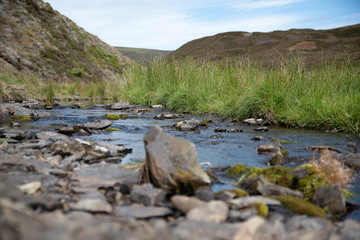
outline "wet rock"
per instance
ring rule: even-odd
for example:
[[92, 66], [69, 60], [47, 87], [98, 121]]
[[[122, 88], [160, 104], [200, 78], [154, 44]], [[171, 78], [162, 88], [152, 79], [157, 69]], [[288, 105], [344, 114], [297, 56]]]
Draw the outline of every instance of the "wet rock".
[[281, 152], [281, 144], [278, 142], [270, 142], [272, 143], [265, 144], [257, 147], [257, 150], [259, 154], [266, 154], [273, 153], [277, 153]]
[[348, 150], [352, 153], [356, 153], [357, 151], [357, 144], [353, 142], [348, 142], [346, 146]]
[[155, 188], [150, 184], [143, 184], [141, 185], [134, 185], [130, 194], [131, 200], [134, 202], [142, 204], [146, 206], [153, 206], [158, 204], [164, 201], [165, 199], [165, 194], [163, 190]]
[[233, 209], [241, 209], [246, 208], [253, 205], [255, 203], [261, 203], [267, 205], [280, 205], [282, 204], [278, 201], [274, 199], [269, 198], [260, 196], [251, 196], [247, 197], [237, 198], [230, 201], [228, 203], [232, 210]]
[[209, 201], [214, 200], [214, 193], [208, 189], [200, 189], [196, 191], [195, 192], [195, 197], [196, 197], [200, 200], [208, 202]]
[[237, 222], [246, 220], [258, 214], [255, 208], [245, 208], [247, 209], [237, 210], [230, 210], [228, 216], [228, 220], [231, 222]]
[[218, 201], [214, 200], [209, 202], [192, 209], [188, 212], [186, 216], [188, 220], [199, 221], [218, 223], [225, 222], [227, 218], [228, 212], [228, 208], [227, 204], [222, 201]]
[[219, 134], [214, 134], [216, 135], [211, 135], [210, 138], [213, 139], [220, 139], [225, 138], [223, 136]]
[[27, 135], [24, 131], [13, 129], [1, 128], [0, 131], [0, 138], [9, 138], [20, 141], [26, 138], [27, 136]]
[[179, 118], [179, 115], [178, 114], [166, 113], [168, 114], [162, 113], [159, 114], [154, 117], [154, 119], [163, 120], [168, 119], [172, 119]]
[[165, 207], [142, 206], [141, 206], [120, 206], [115, 208], [115, 215], [119, 217], [126, 218], [131, 218], [144, 219], [158, 217], [164, 217], [172, 214], [171, 210]]
[[288, 188], [280, 186], [270, 183], [262, 176], [255, 176], [248, 179], [247, 179], [241, 183], [241, 186], [247, 190], [250, 193], [254, 195], [257, 194], [261, 194], [265, 196], [293, 196], [297, 197], [302, 198], [304, 197], [302, 192], [294, 190], [292, 190]]
[[238, 230], [240, 226], [232, 224], [227, 224], [207, 222], [193, 221], [187, 221], [189, 220], [180, 222], [173, 230], [173, 234], [177, 239], [184, 240], [213, 240], [232, 239]]
[[[204, 172], [199, 163], [195, 146], [191, 143], [185, 140], [175, 138], [169, 134], [163, 132], [160, 127], [152, 127], [144, 137], [146, 153], [146, 158], [142, 176], [142, 182], [147, 182], [152, 183], [155, 187], [159, 187], [163, 189], [169, 190], [169, 188], [177, 189], [177, 191], [188, 190], [193, 191], [197, 190], [195, 184], [199, 186], [210, 184], [210, 177]], [[180, 189], [183, 187], [188, 189]], [[189, 189], [190, 188], [196, 188], [194, 189]]]
[[37, 111], [23, 107], [19, 105], [15, 104], [6, 104], [5, 107], [6, 105], [9, 114], [11, 115], [18, 116], [20, 115], [29, 117], [34, 119], [35, 120], [38, 118], [46, 118], [51, 116], [51, 114], [45, 111]]
[[214, 132], [227, 132], [227, 129], [223, 128], [216, 127], [214, 130]]
[[171, 198], [171, 202], [177, 210], [178, 209], [181, 213], [186, 214], [191, 210], [204, 204], [206, 203], [194, 197], [191, 197], [179, 195], [176, 195]]
[[70, 208], [74, 210], [86, 211], [91, 212], [102, 212], [109, 213], [113, 210], [112, 209], [111, 205], [107, 202], [106, 198], [101, 193], [97, 192], [90, 192], [83, 195], [78, 202], [70, 204]]
[[333, 185], [326, 186], [322, 186], [317, 189], [312, 198], [312, 203], [323, 208], [328, 208], [332, 213], [336, 215], [345, 213], [346, 211], [346, 206], [345, 199], [343, 195], [341, 187], [337, 184], [333, 184]]
[[349, 166], [356, 169], [360, 169], [360, 153], [356, 153], [358, 154], [350, 154], [348, 155], [344, 158], [343, 159], [344, 163]]
[[93, 122], [89, 123], [79, 124], [77, 125], [78, 127], [91, 129], [98, 130], [106, 129], [108, 127], [112, 125], [112, 121], [108, 120], [102, 120], [98, 122]]
[[27, 194], [33, 194], [37, 192], [41, 187], [41, 182], [39, 181], [35, 181], [33, 182], [27, 183], [23, 185], [17, 187], [21, 190], [21, 191]]
[[260, 125], [263, 121], [263, 119], [259, 119], [251, 118], [249, 119], [247, 119], [243, 120], [243, 123], [251, 125]]
[[69, 141], [70, 139], [69, 137], [63, 134], [58, 133], [49, 131], [41, 131], [43, 132], [36, 133], [36, 138], [42, 140], [51, 140], [52, 142], [63, 141]]
[[112, 110], [125, 110], [131, 108], [130, 103], [128, 102], [117, 102], [119, 103], [114, 103], [110, 105], [109, 109]]
[[265, 138], [261, 136], [256, 136], [254, 137], [250, 140], [257, 141], [265, 141]]
[[181, 131], [192, 131], [196, 129], [197, 129], [200, 124], [200, 121], [195, 119], [190, 119], [192, 120], [186, 120], [179, 122], [176, 124], [176, 128]]
[[53, 146], [53, 155], [59, 155], [63, 157], [67, 157], [75, 154], [79, 152], [86, 151], [86, 150], [82, 144], [78, 141], [72, 138], [67, 141], [62, 141], [56, 142]]
[[156, 109], [162, 109], [165, 107], [161, 105], [152, 105], [149, 107]]
[[268, 127], [262, 126], [264, 127], [259, 127], [254, 129], [255, 131], [262, 132], [267, 132], [269, 130]]
[[21, 124], [17, 122], [12, 122], [10, 125], [10, 127], [15, 128], [17, 128], [21, 126]]

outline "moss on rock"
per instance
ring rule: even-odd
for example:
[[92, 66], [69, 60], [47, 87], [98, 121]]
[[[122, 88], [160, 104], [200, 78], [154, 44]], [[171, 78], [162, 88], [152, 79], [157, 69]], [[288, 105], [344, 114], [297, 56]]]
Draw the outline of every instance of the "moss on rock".
[[231, 167], [226, 170], [226, 173], [228, 177], [240, 177], [240, 176], [250, 170], [249, 169], [248, 167], [247, 167], [243, 164], [238, 164], [236, 165]]
[[106, 114], [105, 117], [109, 120], [119, 120], [120, 118], [120, 116], [116, 114]]
[[24, 115], [16, 115], [14, 116], [13, 116], [7, 119], [8, 122], [15, 122], [19, 121], [21, 122], [32, 121], [34, 120], [29, 117]]
[[259, 216], [266, 217], [268, 216], [269, 210], [266, 204], [259, 202], [255, 202], [251, 204], [256, 210], [256, 212]]
[[112, 127], [109, 127], [105, 130], [108, 131], [121, 131], [121, 129]]
[[299, 198], [291, 196], [277, 196], [279, 197], [275, 197], [275, 199], [279, 200], [282, 204], [283, 205], [289, 209], [301, 214], [305, 214], [309, 216], [314, 216], [318, 217], [325, 218], [326, 215], [324, 210], [321, 208], [313, 204], [306, 200]]
[[246, 191], [242, 189], [227, 189], [219, 191], [218, 191], [214, 194], [216, 198], [217, 197], [221, 195], [221, 194], [225, 192], [229, 192], [235, 194], [235, 198], [239, 198], [249, 196], [249, 193]]
[[127, 119], [128, 117], [128, 115], [126, 114], [121, 114], [118, 116], [122, 119]]

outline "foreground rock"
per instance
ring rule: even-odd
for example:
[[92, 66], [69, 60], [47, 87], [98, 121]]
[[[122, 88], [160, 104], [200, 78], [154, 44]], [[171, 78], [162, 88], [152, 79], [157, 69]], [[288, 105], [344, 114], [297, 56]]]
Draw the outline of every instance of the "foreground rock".
[[199, 163], [195, 145], [185, 140], [175, 138], [169, 134], [163, 132], [160, 127], [152, 127], [144, 137], [146, 153], [146, 160], [142, 175], [142, 182], [150, 182], [155, 186], [167, 190], [183, 192], [181, 191], [195, 191], [198, 186], [202, 186], [210, 184], [210, 177], [204, 172]]

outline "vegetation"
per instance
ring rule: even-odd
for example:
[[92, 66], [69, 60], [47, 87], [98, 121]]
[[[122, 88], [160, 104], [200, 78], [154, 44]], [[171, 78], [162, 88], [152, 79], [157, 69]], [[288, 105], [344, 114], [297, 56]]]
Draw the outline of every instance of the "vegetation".
[[280, 67], [267, 68], [244, 61], [234, 61], [226, 60], [222, 64], [208, 61], [201, 62], [189, 59], [180, 61], [156, 60], [149, 62], [146, 66], [134, 65], [125, 70], [125, 85], [121, 92], [121, 96], [134, 103], [147, 105], [152, 104], [161, 104], [171, 109], [181, 111], [189, 111], [195, 113], [217, 113], [227, 117], [242, 119], [252, 117], [261, 117], [277, 123], [292, 127], [324, 129], [334, 129], [354, 133], [360, 133], [360, 73], [359, 62], [349, 61], [341, 64], [325, 63], [316, 67], [305, 67], [301, 59], [284, 59]]
[[172, 52], [170, 51], [163, 50], [147, 49], [139, 48], [119, 47], [115, 47], [116, 50], [126, 56], [135, 61], [141, 62], [143, 63], [147, 62], [156, 57], [164, 57], [170, 53]]
[[291, 196], [279, 196], [275, 198], [275, 199], [279, 200], [284, 206], [296, 212], [301, 214], [305, 214], [309, 216], [314, 216], [324, 218], [326, 217], [325, 211], [321, 208], [303, 199]]
[[22, 115], [15, 115], [17, 116], [13, 116], [5, 120], [8, 122], [19, 122], [17, 121], [23, 122], [32, 121], [34, 120], [30, 118], [30, 117]]
[[226, 192], [227, 192], [231, 193], [235, 195], [235, 196], [233, 197], [238, 198], [249, 196], [249, 193], [246, 191], [242, 189], [227, 189], [225, 190], [218, 191], [215, 193], [215, 197], [219, 197], [222, 194]]
[[105, 117], [109, 120], [119, 120], [120, 118], [120, 116], [116, 114], [106, 114]]

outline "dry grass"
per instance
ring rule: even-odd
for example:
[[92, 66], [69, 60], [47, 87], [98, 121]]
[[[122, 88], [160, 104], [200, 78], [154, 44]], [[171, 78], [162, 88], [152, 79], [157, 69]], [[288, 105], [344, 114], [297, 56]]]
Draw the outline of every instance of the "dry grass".
[[354, 177], [353, 175], [354, 171], [351, 169], [346, 167], [342, 161], [340, 161], [333, 151], [325, 150], [321, 152], [320, 158], [316, 160], [315, 156], [310, 164], [323, 175], [330, 184], [339, 184], [343, 188], [349, 187], [350, 183], [354, 181]]

